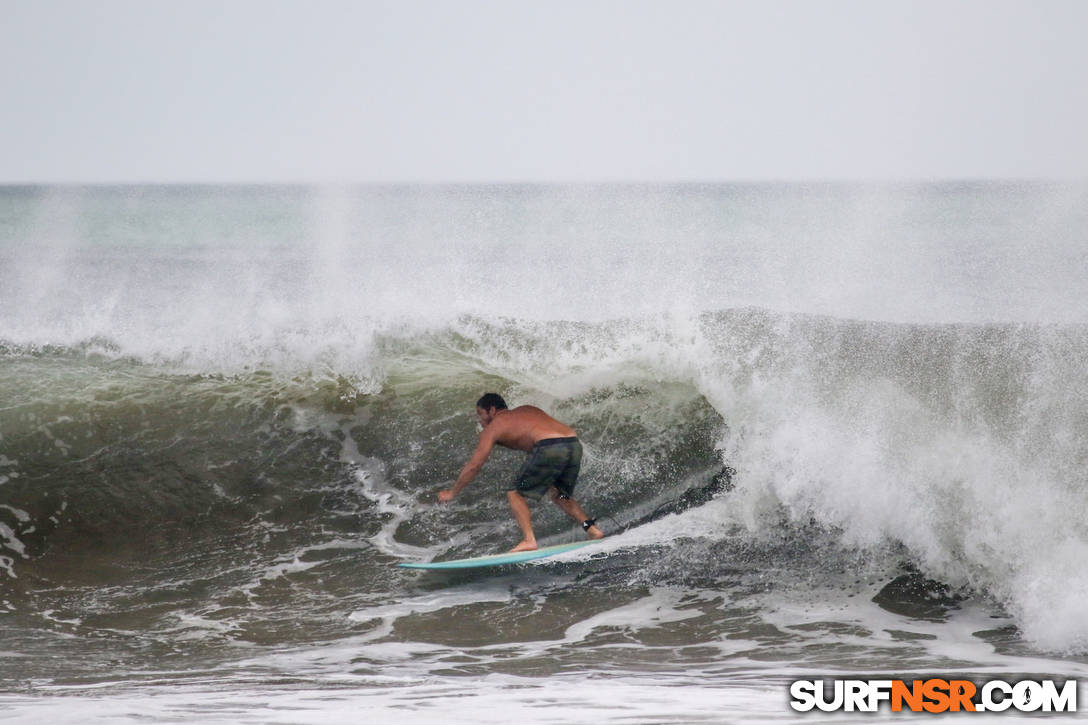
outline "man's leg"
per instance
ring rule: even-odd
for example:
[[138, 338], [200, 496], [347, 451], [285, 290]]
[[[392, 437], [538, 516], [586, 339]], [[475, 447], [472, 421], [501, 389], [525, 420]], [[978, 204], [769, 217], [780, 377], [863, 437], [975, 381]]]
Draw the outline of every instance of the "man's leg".
[[531, 523], [530, 509], [524, 497], [516, 491], [508, 490], [507, 495], [514, 516], [523, 533], [523, 540], [513, 548], [510, 552], [527, 551], [538, 549]]
[[[558, 506], [569, 516], [580, 524], [590, 518], [578, 503], [571, 498], [563, 496], [559, 490], [553, 486], [549, 489], [549, 493], [554, 503]], [[587, 535], [592, 539], [601, 539], [605, 536], [602, 530], [594, 524], [586, 530]]]

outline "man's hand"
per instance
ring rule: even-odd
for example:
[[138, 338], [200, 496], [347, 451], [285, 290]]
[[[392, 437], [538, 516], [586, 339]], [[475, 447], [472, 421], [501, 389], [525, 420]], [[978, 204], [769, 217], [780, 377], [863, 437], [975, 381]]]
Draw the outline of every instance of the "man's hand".
[[446, 489], [448, 490], [443, 490], [438, 493], [438, 499], [440, 503], [446, 503], [451, 502], [455, 495], [452, 490]]

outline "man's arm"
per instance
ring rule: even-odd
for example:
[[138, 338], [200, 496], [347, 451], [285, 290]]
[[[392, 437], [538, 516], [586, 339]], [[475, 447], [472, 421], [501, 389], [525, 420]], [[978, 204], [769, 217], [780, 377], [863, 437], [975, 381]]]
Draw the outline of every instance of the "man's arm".
[[478, 445], [473, 455], [463, 468], [452, 488], [440, 491], [438, 495], [439, 501], [443, 503], [448, 502], [465, 488], [478, 474], [488, 458], [495, 441], [494, 432], [486, 429], [481, 433]]

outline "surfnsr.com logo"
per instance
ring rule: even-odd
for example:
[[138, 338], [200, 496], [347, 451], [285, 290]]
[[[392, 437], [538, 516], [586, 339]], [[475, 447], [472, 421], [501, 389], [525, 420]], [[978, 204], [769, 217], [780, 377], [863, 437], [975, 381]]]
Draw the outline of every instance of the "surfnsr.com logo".
[[837, 711], [876, 712], [885, 701], [893, 712], [1000, 712], [1011, 709], [1023, 712], [1077, 712], [1077, 680], [1067, 680], [1060, 686], [1053, 680], [1024, 680], [1013, 683], [993, 679], [980, 685], [968, 680], [949, 680], [933, 678], [924, 681], [840, 679], [831, 680], [829, 689], [821, 680], [798, 680], [790, 684], [791, 707], [797, 712], [807, 712], [815, 709], [826, 712]]

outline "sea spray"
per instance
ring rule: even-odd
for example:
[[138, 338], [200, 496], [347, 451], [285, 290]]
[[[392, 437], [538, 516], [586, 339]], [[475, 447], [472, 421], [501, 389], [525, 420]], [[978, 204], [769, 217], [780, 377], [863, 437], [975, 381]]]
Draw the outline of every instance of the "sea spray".
[[[185, 677], [214, 669], [240, 681], [278, 671], [329, 676], [432, 678], [570, 671], [602, 676], [669, 670], [688, 685], [736, 674], [781, 677], [787, 668], [938, 672], [961, 664], [1003, 672], [1079, 672], [1077, 661], [1045, 654], [1084, 651], [1084, 479], [1086, 421], [1084, 186], [1027, 184], [378, 187], [125, 187], [4, 189], [0, 195], [0, 482], [0, 619], [9, 677], [46, 682]], [[577, 496], [613, 526], [606, 555], [464, 583], [409, 578], [393, 566], [401, 556], [481, 555], [508, 548], [516, 532], [500, 493], [522, 460], [518, 452], [496, 451], [479, 480], [452, 507], [437, 507], [433, 495], [457, 474], [476, 442], [471, 403], [488, 389], [547, 409], [579, 430], [587, 451]], [[546, 506], [533, 510], [541, 537], [577, 537], [565, 516]]]

